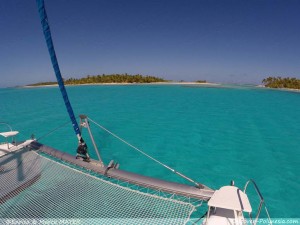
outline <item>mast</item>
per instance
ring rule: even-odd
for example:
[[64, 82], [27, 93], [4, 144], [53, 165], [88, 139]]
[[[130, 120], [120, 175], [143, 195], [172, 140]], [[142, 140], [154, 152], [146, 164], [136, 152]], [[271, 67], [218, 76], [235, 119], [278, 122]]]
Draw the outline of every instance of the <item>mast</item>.
[[60, 70], [57, 59], [52, 39], [49, 25], [45, 7], [44, 0], [36, 0], [36, 1], [38, 8], [41, 23], [44, 35], [47, 45], [52, 64], [56, 77], [62, 96], [67, 110], [73, 126], [73, 128], [78, 139], [79, 143], [77, 150], [77, 156], [75, 157], [82, 157], [84, 160], [89, 161], [90, 156], [89, 158], [88, 150], [87, 146], [81, 135], [81, 133], [77, 122], [70, 102], [68, 96]]

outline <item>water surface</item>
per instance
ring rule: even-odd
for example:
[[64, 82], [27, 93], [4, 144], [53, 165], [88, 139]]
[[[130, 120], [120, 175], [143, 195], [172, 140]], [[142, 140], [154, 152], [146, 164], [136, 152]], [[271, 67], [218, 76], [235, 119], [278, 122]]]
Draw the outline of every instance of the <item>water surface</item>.
[[[85, 114], [107, 128], [154, 157], [197, 181], [215, 189], [228, 184], [232, 179], [241, 189], [249, 178], [253, 178], [259, 186], [265, 199], [272, 217], [298, 217], [297, 210], [300, 197], [298, 193], [300, 189], [299, 178], [300, 172], [299, 168], [300, 154], [299, 148], [300, 136], [300, 93], [261, 89], [246, 87], [207, 87], [176, 85], [131, 85], [129, 86], [78, 86], [66, 87], [76, 115]], [[20, 131], [19, 139], [29, 138], [33, 133], [38, 139], [69, 120], [61, 95], [57, 87], [44, 87], [42, 88], [24, 88], [0, 89], [1, 102], [0, 113], [0, 120], [11, 124], [13, 128]], [[119, 162], [122, 169], [164, 179], [186, 183], [185, 181], [131, 149], [108, 134], [91, 124], [92, 129], [103, 158], [106, 164], [112, 159]], [[41, 138], [41, 142], [70, 153], [75, 154], [77, 142], [70, 123], [68, 125], [48, 136]], [[91, 144], [88, 140], [92, 157], [96, 157]]]

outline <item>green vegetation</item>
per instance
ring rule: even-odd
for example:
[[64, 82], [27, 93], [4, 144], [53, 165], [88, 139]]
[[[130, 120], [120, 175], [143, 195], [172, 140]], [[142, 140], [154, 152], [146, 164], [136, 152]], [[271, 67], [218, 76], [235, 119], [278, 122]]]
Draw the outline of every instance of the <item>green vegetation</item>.
[[277, 88], [285, 88], [296, 89], [300, 89], [300, 80], [295, 78], [291, 78], [287, 77], [288, 78], [274, 77], [267, 77], [269, 78], [263, 79], [262, 83], [266, 86], [264, 87]]
[[198, 81], [194, 81], [197, 83], [206, 83], [206, 80], [196, 80]]
[[50, 85], [54, 85], [58, 83], [56, 82], [40, 82], [38, 83], [25, 85], [28, 86], [37, 86]]
[[[162, 82], [166, 82], [166, 80], [152, 76], [144, 76], [139, 74], [135, 75], [129, 75], [126, 73], [124, 74], [118, 74], [104, 75], [106, 74], [91, 76], [89, 75], [83, 78], [75, 79], [77, 78], [72, 78], [65, 80], [64, 81], [65, 85], [74, 85], [83, 84], [104, 83], [147, 83]], [[41, 82], [39, 83], [27, 85], [29, 86], [33, 86], [50, 85], [57, 84], [57, 82]]]

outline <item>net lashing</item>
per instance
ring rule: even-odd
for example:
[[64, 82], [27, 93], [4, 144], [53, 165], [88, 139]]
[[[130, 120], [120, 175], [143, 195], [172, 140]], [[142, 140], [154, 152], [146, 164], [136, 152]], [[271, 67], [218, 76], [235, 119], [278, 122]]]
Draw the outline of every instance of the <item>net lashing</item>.
[[77, 219], [78, 224], [183, 224], [187, 223], [192, 213], [195, 209], [195, 205], [189, 203], [142, 192], [125, 187], [75, 169], [43, 156], [34, 151], [29, 151], [25, 149], [18, 152], [0, 158], [0, 219], [20, 219], [24, 220], [41, 219], [56, 219], [60, 218], [69, 219]]

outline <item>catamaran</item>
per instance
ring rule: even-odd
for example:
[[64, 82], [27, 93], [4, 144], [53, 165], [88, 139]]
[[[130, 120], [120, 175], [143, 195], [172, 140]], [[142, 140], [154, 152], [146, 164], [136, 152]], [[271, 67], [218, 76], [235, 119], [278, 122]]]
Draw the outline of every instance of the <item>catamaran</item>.
[[[262, 194], [256, 184], [251, 178], [242, 190], [235, 186], [233, 181], [229, 186], [223, 186], [219, 190], [215, 190], [188, 177], [156, 159], [129, 143], [95, 121], [85, 115], [80, 115], [80, 120], [78, 124], [66, 91], [56, 56], [43, 0], [37, 0], [37, 4], [43, 31], [58, 84], [68, 113], [78, 140], [78, 146], [76, 154], [72, 155], [45, 145], [33, 138], [19, 143], [16, 139], [19, 132], [14, 130], [6, 123], [2, 123], [6, 128], [0, 135], [5, 140], [0, 146], [0, 218], [16, 221], [16, 224], [25, 222], [38, 224], [53, 220], [64, 223], [87, 224], [201, 224], [212, 225], [235, 224], [257, 224], [260, 213], [264, 209], [268, 217], [268, 223], [272, 225]], [[149, 177], [119, 169], [119, 164], [112, 160], [107, 166], [103, 161], [90, 127], [91, 122], [142, 154], [179, 176], [189, 181], [191, 185], [182, 184]], [[259, 203], [257, 214], [253, 216], [251, 205], [247, 195], [248, 184], [252, 184], [259, 197]], [[87, 145], [82, 136], [82, 129], [87, 129], [97, 156], [97, 160], [91, 158]], [[208, 206], [205, 214], [191, 219], [192, 214], [205, 204]]]

